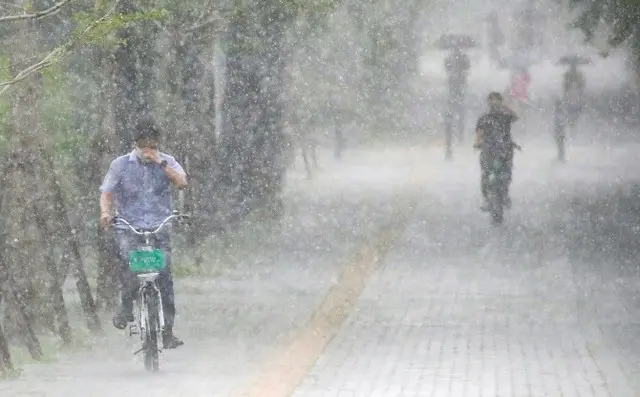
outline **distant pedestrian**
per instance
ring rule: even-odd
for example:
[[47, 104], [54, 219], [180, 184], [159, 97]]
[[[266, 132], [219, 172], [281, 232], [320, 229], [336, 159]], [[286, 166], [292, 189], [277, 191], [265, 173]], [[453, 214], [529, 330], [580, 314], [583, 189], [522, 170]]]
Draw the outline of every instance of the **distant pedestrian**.
[[554, 118], [553, 123], [554, 127], [553, 131], [558, 150], [558, 159], [561, 161], [565, 161], [565, 148], [566, 132], [566, 128], [568, 121], [568, 116], [564, 105], [562, 99], [556, 99], [554, 105]]

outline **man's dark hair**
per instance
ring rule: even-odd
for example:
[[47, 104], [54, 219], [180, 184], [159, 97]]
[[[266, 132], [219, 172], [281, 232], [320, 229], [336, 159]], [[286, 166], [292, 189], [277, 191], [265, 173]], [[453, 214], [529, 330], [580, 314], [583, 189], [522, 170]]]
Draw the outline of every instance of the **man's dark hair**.
[[160, 130], [152, 118], [148, 117], [144, 117], [137, 121], [134, 129], [134, 141], [138, 141], [142, 139], [146, 139], [148, 138], [156, 140], [160, 140]]
[[503, 97], [501, 93], [497, 92], [491, 92], [488, 96], [488, 100], [498, 100], [502, 101], [503, 99]]

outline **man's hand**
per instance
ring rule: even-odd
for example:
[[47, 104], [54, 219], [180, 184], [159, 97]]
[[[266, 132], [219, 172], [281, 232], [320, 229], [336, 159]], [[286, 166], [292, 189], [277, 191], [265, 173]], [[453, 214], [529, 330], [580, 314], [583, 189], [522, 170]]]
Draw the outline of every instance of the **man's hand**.
[[[172, 164], [167, 164], [167, 166], [163, 168], [165, 173], [175, 188], [182, 189], [187, 186], [187, 181], [186, 177], [183, 173], [179, 172], [174, 168]], [[154, 163], [158, 165], [162, 164], [164, 159], [160, 157], [157, 150], [149, 149], [145, 149], [143, 152], [143, 156], [144, 156]], [[176, 164], [174, 160], [174, 166]]]
[[145, 148], [141, 150], [144, 158], [149, 160], [156, 164], [160, 164], [162, 161], [157, 150], [148, 148]]
[[474, 149], [478, 150], [482, 148], [482, 146], [484, 135], [484, 130], [481, 128], [477, 128], [476, 131], [476, 138], [474, 142], [473, 147]]
[[506, 114], [515, 114], [515, 112], [509, 105], [505, 104], [501, 104], [499, 108], [499, 111]]
[[100, 219], [100, 223], [104, 230], [106, 230], [111, 226], [113, 219], [113, 217], [110, 212], [105, 211], [101, 213]]
[[113, 219], [112, 210], [114, 206], [114, 201], [112, 192], [105, 192], [103, 191], [100, 196], [100, 212], [101, 210], [100, 219], [100, 223], [102, 227], [106, 230], [110, 227]]

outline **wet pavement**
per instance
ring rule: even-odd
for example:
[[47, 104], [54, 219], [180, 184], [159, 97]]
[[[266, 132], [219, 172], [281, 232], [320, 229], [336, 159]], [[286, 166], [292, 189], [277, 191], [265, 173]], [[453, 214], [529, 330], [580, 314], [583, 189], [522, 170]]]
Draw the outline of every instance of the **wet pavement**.
[[[637, 372], [637, 338], [640, 328], [631, 324], [638, 319], [638, 265], [632, 259], [620, 264], [618, 244], [637, 253], [637, 242], [630, 234], [622, 241], [620, 219], [629, 207], [613, 210], [594, 203], [605, 191], [620, 201], [630, 201], [637, 195], [624, 193], [612, 185], [593, 190], [593, 181], [582, 184], [576, 178], [567, 186], [567, 176], [559, 172], [543, 182], [548, 191], [542, 193], [532, 180], [514, 183], [514, 207], [503, 228], [493, 228], [477, 212], [472, 191], [457, 193], [462, 199], [449, 204], [450, 210], [442, 210], [451, 194], [436, 195], [430, 199], [428, 193], [407, 227], [404, 238], [385, 259], [383, 267], [368, 286], [349, 319], [293, 395], [297, 397], [336, 396], [636, 396], [640, 391], [632, 378]], [[521, 164], [522, 172], [534, 177], [533, 164]], [[616, 254], [601, 251], [603, 244]], [[626, 334], [624, 348], [620, 334]], [[599, 178], [592, 169], [590, 178]]]
[[[326, 152], [321, 159], [322, 169], [315, 180], [307, 181], [300, 166], [293, 172], [288, 192], [289, 214], [265, 241], [256, 242], [253, 253], [215, 278], [178, 280], [179, 329], [187, 344], [179, 350], [162, 353], [160, 375], [146, 375], [140, 362], [130, 357], [132, 346], [116, 333], [94, 342], [94, 351], [61, 356], [58, 362], [27, 366], [21, 379], [0, 383], [1, 396], [118, 396], [150, 393], [161, 396], [291, 395], [296, 397], [335, 396], [640, 396], [640, 383], [635, 375], [640, 369], [640, 274], [638, 265], [640, 210], [637, 165], [640, 146], [631, 139], [573, 139], [567, 164], [555, 163], [550, 139], [533, 124], [522, 141], [525, 151], [517, 156], [512, 207], [502, 228], [491, 227], [487, 214], [480, 212], [477, 160], [471, 148], [458, 148], [454, 163], [444, 163], [442, 148], [389, 148], [384, 151], [360, 149], [347, 152], [343, 163], [333, 163]], [[268, 371], [279, 383], [257, 394]], [[395, 236], [387, 235], [393, 219]]]

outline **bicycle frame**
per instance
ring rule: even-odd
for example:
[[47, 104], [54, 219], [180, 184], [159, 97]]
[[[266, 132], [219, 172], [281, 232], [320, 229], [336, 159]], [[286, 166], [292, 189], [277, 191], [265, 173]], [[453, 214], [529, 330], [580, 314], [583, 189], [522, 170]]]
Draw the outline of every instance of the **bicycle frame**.
[[507, 169], [506, 158], [503, 156], [498, 156], [492, 160], [489, 178], [489, 187], [488, 198], [490, 203], [490, 207], [489, 211], [492, 219], [492, 223], [495, 225], [501, 224], [503, 220], [504, 203], [503, 201], [506, 188], [506, 182], [505, 178]]
[[[148, 347], [146, 343], [147, 339], [148, 333], [154, 331], [150, 327], [151, 320], [149, 310], [149, 297], [153, 296], [157, 297], [157, 324], [156, 335], [161, 334], [165, 329], [164, 313], [162, 302], [162, 295], [156, 281], [161, 272], [159, 270], [150, 272], [136, 273], [139, 283], [137, 294], [138, 321], [136, 325], [143, 345], [141, 349], [134, 353], [135, 354], [145, 350], [145, 357]], [[157, 233], [171, 220], [175, 218], [188, 218], [188, 215], [181, 215], [174, 211], [174, 213], [168, 217], [153, 231], [145, 230], [141, 231], [136, 229], [126, 220], [118, 217], [114, 218], [113, 223], [121, 223], [127, 226], [135, 234], [144, 237], [144, 245], [136, 251], [153, 251], [154, 249], [151, 243], [151, 236]], [[130, 335], [136, 334], [130, 325]], [[152, 370], [157, 370], [157, 359], [155, 366]], [[145, 360], [145, 366], [147, 365]]]
[[156, 280], [159, 274], [157, 271], [153, 273], [137, 274], [140, 284], [138, 291], [138, 300], [137, 304], [138, 308], [138, 325], [140, 336], [143, 341], [145, 340], [146, 332], [149, 331], [147, 327], [149, 315], [147, 305], [147, 301], [145, 293], [150, 289], [152, 293], [157, 294], [159, 304], [158, 307], [158, 317], [159, 331], [161, 332], [165, 330], [165, 325], [163, 307], [161, 303], [162, 301], [162, 295], [156, 283]]

